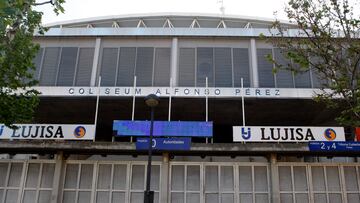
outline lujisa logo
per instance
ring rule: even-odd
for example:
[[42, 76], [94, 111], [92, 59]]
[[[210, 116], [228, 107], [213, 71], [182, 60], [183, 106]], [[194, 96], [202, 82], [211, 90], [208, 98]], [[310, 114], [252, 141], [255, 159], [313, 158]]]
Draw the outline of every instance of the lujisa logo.
[[4, 125], [1, 125], [0, 128], [0, 135], [1, 137], [4, 129]]
[[4, 127], [6, 126], [2, 125], [0, 127], [0, 137], [4, 131]]
[[249, 128], [248, 127], [246, 132], [246, 128], [244, 127], [243, 127], [241, 129], [241, 134], [243, 139], [246, 140], [250, 139], [251, 137], [251, 129]]

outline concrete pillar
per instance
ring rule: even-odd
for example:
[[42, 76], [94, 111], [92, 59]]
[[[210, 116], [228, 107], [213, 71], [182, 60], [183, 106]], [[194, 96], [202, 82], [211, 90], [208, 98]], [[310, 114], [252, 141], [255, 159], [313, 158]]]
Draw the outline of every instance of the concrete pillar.
[[163, 153], [163, 158], [161, 168], [161, 176], [160, 193], [161, 193], [159, 202], [166, 203], [170, 201], [168, 199], [169, 195], [169, 171], [170, 167], [169, 162], [169, 153]]
[[258, 69], [257, 58], [256, 42], [254, 38], [251, 38], [250, 41], [250, 52], [251, 64], [250, 77], [252, 84], [253, 87], [259, 87]]
[[94, 55], [93, 59], [93, 63], [91, 75], [90, 86], [97, 86], [96, 82], [96, 78], [98, 66], [100, 52], [101, 42], [101, 38], [96, 38], [95, 47]]
[[61, 202], [61, 196], [62, 186], [61, 182], [64, 171], [63, 172], [64, 166], [64, 159], [63, 152], [58, 152], [56, 155], [55, 160], [56, 158], [54, 176], [53, 183], [53, 187], [51, 195], [51, 203], [54, 203]]
[[178, 72], [177, 63], [178, 65], [178, 37], [177, 39], [176, 37], [172, 39], [171, 57], [170, 77], [172, 78], [172, 84], [169, 85], [174, 86], [172, 87], [177, 86], [178, 82], [177, 80], [178, 80], [177, 76]]
[[279, 175], [277, 163], [277, 155], [275, 154], [271, 154], [270, 157], [270, 168], [271, 192], [271, 202], [274, 203], [280, 203], [280, 192], [279, 187], [280, 189], [279, 182]]

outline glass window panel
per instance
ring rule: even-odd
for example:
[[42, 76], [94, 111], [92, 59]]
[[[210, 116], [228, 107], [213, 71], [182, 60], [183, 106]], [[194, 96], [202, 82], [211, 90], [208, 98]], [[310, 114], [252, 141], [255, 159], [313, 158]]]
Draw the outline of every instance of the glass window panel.
[[221, 166], [220, 177], [220, 187], [222, 191], [234, 191], [234, 179], [233, 175], [234, 175], [233, 171], [233, 167], [231, 166]]
[[126, 189], [127, 175], [127, 166], [125, 165], [114, 165], [114, 174], [113, 189], [120, 190], [124, 190]]
[[277, 67], [276, 75], [277, 87], [284, 88], [294, 88], [294, 84], [292, 72], [288, 70], [285, 70], [290, 62], [284, 55], [286, 53], [282, 53], [280, 49], [274, 49], [274, 58], [277, 63], [283, 67]]
[[275, 87], [274, 77], [273, 70], [273, 64], [267, 60], [266, 56], [273, 53], [271, 49], [257, 49], [258, 70], [258, 71], [259, 83], [260, 88], [261, 87]]
[[234, 194], [221, 194], [221, 203], [234, 203]]
[[310, 71], [305, 71], [307, 72], [299, 72], [294, 75], [295, 77], [295, 87], [298, 88], [311, 88]]
[[267, 171], [267, 168], [265, 167], [261, 167], [255, 166], [254, 169], [255, 187], [255, 191], [268, 191]]
[[332, 203], [338, 203], [342, 202], [342, 199], [341, 194], [329, 194], [329, 202]]
[[199, 191], [200, 189], [200, 166], [187, 166], [187, 191]]
[[152, 165], [151, 172], [151, 188], [149, 189], [154, 190], [159, 190], [160, 174], [160, 166], [158, 165]]
[[28, 166], [27, 176], [26, 179], [26, 183], [25, 185], [28, 189], [30, 187], [35, 188], [37, 187], [37, 183], [39, 178], [40, 164], [36, 163], [30, 163]]
[[187, 193], [186, 196], [186, 202], [189, 203], [199, 203], [200, 201], [200, 194], [198, 193]]
[[215, 53], [215, 87], [232, 87], [232, 66], [231, 53], [231, 49], [229, 48], [216, 48], [214, 49]]
[[154, 192], [154, 203], [159, 203], [159, 193], [158, 192]]
[[292, 194], [289, 194], [283, 193], [281, 194], [280, 195], [280, 202], [283, 203], [289, 203], [293, 202], [293, 199]]
[[208, 203], [218, 203], [219, 201], [218, 197], [219, 198], [218, 194], [207, 193], [206, 195], [205, 193], [205, 202]]
[[169, 86], [170, 82], [170, 61], [171, 49], [169, 48], [156, 48], [154, 74], [154, 86]]
[[306, 168], [307, 167], [293, 167], [294, 180], [295, 188], [296, 191], [308, 191], [307, 183]]
[[4, 190], [0, 189], [0, 200], [4, 199], [3, 198], [4, 192]]
[[118, 55], [118, 48], [104, 48], [103, 50], [101, 66], [100, 74], [101, 78], [101, 86], [114, 86], [115, 84], [116, 74]]
[[137, 192], [133, 192], [132, 191], [131, 196], [130, 202], [133, 203], [137, 203], [144, 202], [144, 195], [143, 191], [142, 193]]
[[347, 194], [347, 197], [348, 203], [359, 203], [360, 201], [360, 199], [359, 194]]
[[239, 190], [242, 192], [252, 192], [252, 168], [250, 167], [244, 166], [240, 166], [239, 169]]
[[77, 69], [75, 85], [78, 86], [89, 86], [90, 84], [92, 68], [93, 64], [94, 52], [94, 48], [80, 48], [79, 54], [78, 65]]
[[132, 176], [131, 189], [137, 189], [142, 190], [144, 189], [145, 173], [145, 166], [143, 165], [133, 165], [132, 168]]
[[112, 203], [125, 203], [125, 193], [123, 192], [113, 192], [112, 195]]
[[243, 81], [244, 87], [250, 87], [250, 75], [249, 66], [250, 68], [249, 61], [249, 50], [246, 48], [234, 48], [233, 51], [233, 59], [234, 79], [234, 87], [241, 87], [241, 78], [243, 78]]
[[87, 203], [91, 202], [91, 192], [89, 192], [79, 191], [78, 198], [78, 203]]
[[42, 173], [42, 178], [40, 187], [43, 188], [52, 188], [53, 184], [53, 180], [55, 168], [55, 164], [43, 164]]
[[109, 164], [103, 164], [99, 165], [98, 179], [97, 188], [100, 189], [110, 189], [111, 173], [111, 167], [113, 167]]
[[292, 186], [291, 171], [291, 167], [287, 166], [279, 166], [279, 175], [280, 191], [292, 191]]
[[313, 190], [316, 191], [325, 191], [325, 185], [324, 174], [323, 167], [311, 167], [312, 175]]
[[39, 79], [39, 75], [41, 63], [43, 61], [41, 61], [42, 59], [44, 48], [40, 48], [35, 57], [33, 60], [33, 62], [35, 66], [35, 70], [30, 70], [30, 74], [31, 73], [33, 74], [33, 78], [37, 80]]
[[218, 166], [206, 166], [205, 169], [205, 190], [208, 191], [218, 191]]
[[36, 191], [26, 190], [25, 189], [23, 196], [23, 201], [21, 202], [28, 203], [35, 203], [36, 201]]
[[213, 61], [213, 48], [197, 48], [197, 86], [200, 87], [205, 87], [206, 85], [206, 77], [208, 77], [208, 84], [209, 88], [214, 86], [213, 82], [214, 79], [213, 74], [214, 76]]
[[109, 194], [111, 193], [107, 192], [97, 192], [96, 198], [96, 202], [99, 203], [105, 203], [109, 202]]
[[5, 185], [6, 178], [8, 169], [8, 164], [6, 163], [0, 163], [0, 187], [4, 187]]
[[332, 167], [326, 167], [327, 180], [328, 190], [331, 191], [340, 191], [340, 185], [339, 172], [338, 167], [334, 167], [336, 166]]
[[318, 203], [319, 201], [319, 203], [322, 202], [327, 202], [326, 198], [326, 194], [322, 194], [316, 193], [318, 194], [314, 194], [314, 202]]
[[63, 47], [62, 50], [59, 68], [57, 82], [57, 86], [72, 86], [73, 84], [75, 72], [75, 68], [77, 59], [78, 48], [76, 47]]
[[51, 202], [51, 191], [40, 191], [39, 194], [39, 198], [38, 203], [47, 203]]
[[63, 196], [63, 203], [74, 203], [75, 201], [76, 193], [72, 191], [64, 191]]
[[243, 203], [249, 203], [253, 202], [252, 197], [253, 199], [253, 195], [251, 194], [240, 194], [240, 202]]
[[296, 203], [306, 203], [310, 202], [308, 200], [308, 194], [295, 194], [295, 199]]
[[358, 178], [356, 171], [356, 167], [350, 166], [345, 166], [343, 167], [344, 171], [345, 180], [346, 190], [349, 191], [358, 191], [358, 182], [357, 184], [358, 179], [357, 176]]
[[174, 190], [184, 190], [184, 166], [178, 165], [174, 165], [172, 166], [171, 183], [171, 189]]
[[81, 167], [80, 184], [80, 189], [91, 189], [92, 187], [93, 169], [93, 165], [91, 164], [82, 164]]
[[193, 48], [180, 48], [179, 55], [179, 82], [179, 86], [184, 87], [194, 87], [195, 85], [195, 49]]
[[17, 203], [18, 194], [18, 190], [7, 190], [6, 194], [5, 203]]
[[58, 69], [58, 65], [60, 49], [59, 47], [48, 47], [45, 49], [45, 53], [42, 67], [41, 72], [40, 79], [40, 83], [39, 81], [40, 86], [53, 86], [55, 85], [56, 77]]
[[138, 47], [137, 50], [136, 70], [137, 82], [137, 86], [152, 86], [153, 70], [154, 49], [153, 47], [152, 47]]
[[77, 164], [68, 164], [66, 167], [65, 184], [64, 188], [76, 188], [77, 186], [77, 181], [78, 171], [79, 165]]
[[171, 193], [171, 203], [184, 203], [184, 193], [173, 193], [175, 192]]
[[268, 197], [268, 195], [266, 194], [256, 194], [255, 197], [255, 203], [267, 203], [269, 202]]
[[133, 86], [134, 77], [135, 65], [136, 48], [134, 47], [121, 47], [120, 50], [118, 70], [117, 81], [117, 86]]
[[22, 173], [23, 164], [21, 163], [12, 163], [11, 166], [9, 179], [8, 186], [13, 187], [19, 187]]

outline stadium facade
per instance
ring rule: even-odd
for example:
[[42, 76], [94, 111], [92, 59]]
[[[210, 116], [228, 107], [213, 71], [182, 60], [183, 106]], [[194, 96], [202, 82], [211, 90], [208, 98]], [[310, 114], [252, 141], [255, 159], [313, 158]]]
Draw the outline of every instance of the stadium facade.
[[[152, 92], [162, 98], [155, 112], [155, 121], [211, 121], [213, 125], [213, 138], [193, 137], [190, 150], [154, 150], [151, 187], [155, 192], [155, 202], [189, 203], [290, 202], [304, 203], [309, 202], [360, 203], [360, 166], [356, 152], [333, 150], [314, 151], [309, 148], [309, 141], [332, 139], [336, 136], [348, 139], [334, 121], [337, 112], [331, 111], [311, 99], [325, 81], [319, 79], [316, 71], [295, 74], [286, 70], [273, 71], [274, 65], [264, 57], [270, 54], [281, 63], [288, 63], [277, 49], [258, 36], [272, 37], [268, 27], [272, 24], [272, 20], [237, 16], [194, 14], [164, 14], [116, 16], [102, 17], [51, 24], [45, 35], [36, 35], [33, 40], [42, 47], [33, 62], [37, 65], [33, 76], [39, 80], [40, 103], [32, 124], [24, 124], [17, 130], [7, 135], [3, 126], [1, 132], [0, 152], [4, 154], [0, 162], [0, 202], [62, 202], [66, 203], [89, 202], [142, 202], [145, 185], [147, 151], [136, 149], [136, 137], [115, 136], [113, 130], [113, 120], [150, 120], [150, 109], [144, 103], [144, 97]], [[281, 22], [288, 30], [289, 37], [297, 37], [296, 25], [285, 22]], [[254, 138], [256, 128], [260, 132], [258, 140], [249, 137], [250, 129]], [[245, 133], [241, 126], [253, 126]], [[321, 133], [315, 133], [317, 126]]]

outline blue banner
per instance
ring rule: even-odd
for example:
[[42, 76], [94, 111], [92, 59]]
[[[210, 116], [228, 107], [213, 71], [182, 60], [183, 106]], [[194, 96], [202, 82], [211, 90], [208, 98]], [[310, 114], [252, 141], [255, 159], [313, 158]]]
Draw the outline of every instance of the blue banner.
[[335, 142], [326, 141], [320, 142], [312, 141], [308, 144], [310, 152], [311, 151], [327, 152], [325, 151], [340, 152], [347, 151], [360, 152], [360, 142], [347, 142], [343, 141]]
[[[191, 144], [191, 138], [153, 138], [152, 143], [152, 148], [155, 150], [164, 150], [177, 151], [181, 151], [190, 150]], [[149, 148], [149, 138], [137, 138], [136, 147], [137, 150], [148, 150]]]
[[[182, 121], [154, 121], [153, 136], [186, 137], [213, 137], [213, 123], [211, 122]], [[141, 121], [119, 120], [115, 120], [113, 123], [113, 131], [115, 131], [115, 136], [150, 136], [150, 121]]]

